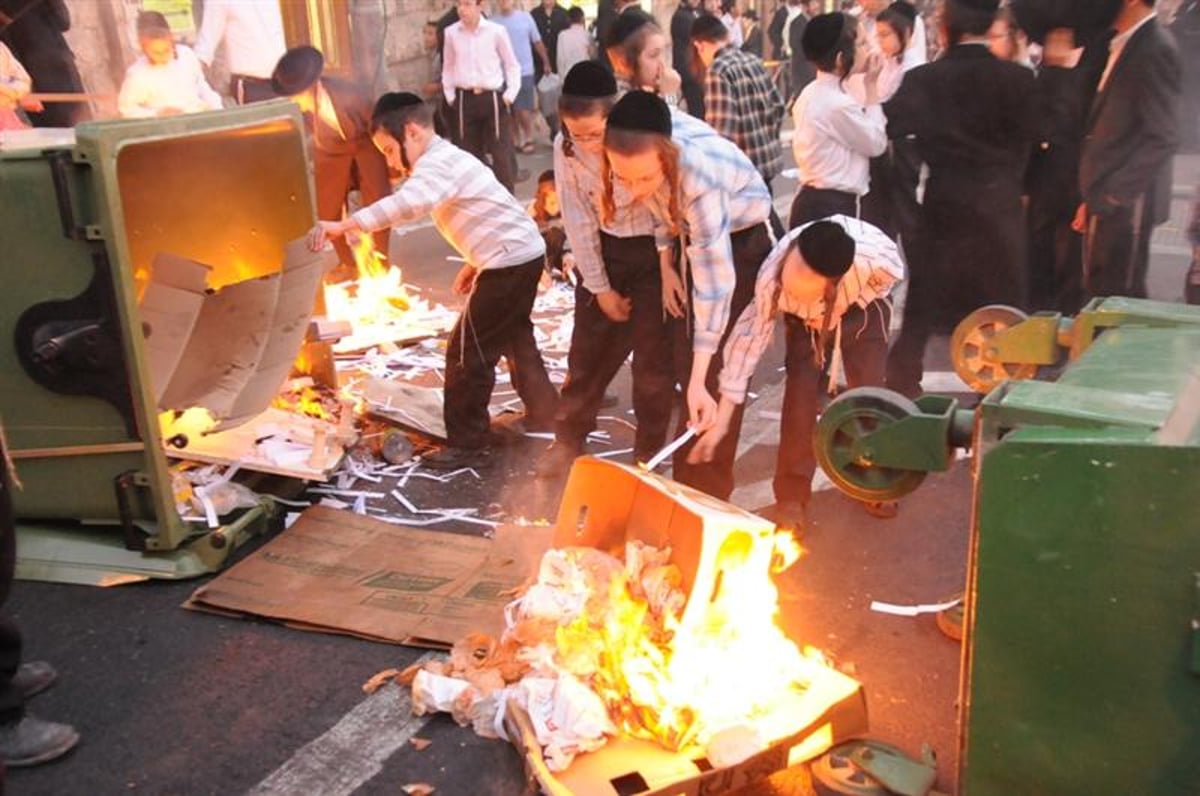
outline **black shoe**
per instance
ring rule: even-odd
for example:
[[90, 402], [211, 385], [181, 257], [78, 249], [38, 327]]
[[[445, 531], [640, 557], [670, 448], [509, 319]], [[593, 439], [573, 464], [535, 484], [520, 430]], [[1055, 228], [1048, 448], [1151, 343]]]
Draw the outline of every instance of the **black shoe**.
[[420, 456], [420, 463], [428, 468], [436, 470], [455, 470], [465, 468], [473, 468], [477, 469], [490, 467], [492, 463], [490, 450], [486, 448], [471, 448], [443, 447]]
[[0, 725], [0, 759], [9, 767], [28, 767], [52, 761], [67, 753], [79, 742], [79, 736], [76, 730], [69, 725], [47, 721], [26, 715], [20, 721], [6, 725]]
[[44, 661], [32, 661], [21, 664], [12, 679], [12, 685], [22, 694], [24, 698], [28, 699], [44, 691], [57, 681], [57, 673], [51, 665]]
[[535, 465], [535, 476], [540, 479], [552, 479], [561, 477], [569, 471], [573, 463], [581, 454], [581, 447], [555, 440], [546, 450]]

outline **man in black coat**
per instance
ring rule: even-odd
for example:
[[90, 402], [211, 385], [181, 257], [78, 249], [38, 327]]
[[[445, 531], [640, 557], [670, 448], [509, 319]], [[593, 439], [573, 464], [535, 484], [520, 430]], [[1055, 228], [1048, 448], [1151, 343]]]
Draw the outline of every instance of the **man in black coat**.
[[1186, 0], [1179, 9], [1171, 30], [1183, 63], [1183, 76], [1180, 124], [1180, 150], [1188, 152], [1200, 151], [1200, 0]]
[[910, 396], [919, 393], [924, 351], [930, 333], [951, 329], [962, 317], [981, 306], [994, 303], [1026, 305], [1026, 223], [1022, 205], [1023, 177], [1037, 131], [1034, 76], [1028, 68], [996, 59], [988, 49], [988, 31], [996, 15], [999, 0], [946, 0], [941, 22], [945, 40], [952, 44], [941, 59], [908, 71], [895, 96], [884, 106], [891, 139], [914, 135], [916, 148], [929, 169], [919, 223], [918, 247], [907, 254], [911, 273], [901, 333], [888, 358], [888, 387]]
[[1084, 235], [1084, 288], [1089, 296], [1120, 295], [1146, 297], [1146, 274], [1152, 229], [1169, 217], [1172, 157], [1177, 145], [1181, 70], [1180, 59], [1170, 35], [1157, 23], [1153, 0], [1123, 0], [1114, 25], [1115, 35], [1110, 43], [1108, 60], [1088, 116], [1080, 163], [1080, 187], [1082, 198], [1073, 226]]
[[690, 44], [692, 25], [699, 14], [697, 8], [698, 0], [680, 0], [671, 20], [670, 31], [672, 43], [672, 60], [674, 69], [680, 74], [683, 94], [687, 104], [687, 112], [700, 119], [704, 119], [703, 92], [702, 85], [693, 70], [692, 52]]
[[[571, 26], [566, 10], [554, 0], [543, 0], [531, 13], [547, 52], [552, 71], [557, 71], [557, 43], [559, 34]], [[540, 80], [544, 72], [542, 65], [539, 60], [535, 60], [535, 82]], [[543, 109], [544, 115], [556, 115], [557, 109]]]
[[[65, 0], [0, 0], [0, 38], [29, 73], [32, 79], [34, 93], [80, 93], [84, 90], [74, 56], [63, 34], [70, 28], [70, 15]], [[57, 103], [46, 103], [44, 111], [29, 113], [30, 119], [37, 127], [70, 127], [91, 117], [87, 103]]]

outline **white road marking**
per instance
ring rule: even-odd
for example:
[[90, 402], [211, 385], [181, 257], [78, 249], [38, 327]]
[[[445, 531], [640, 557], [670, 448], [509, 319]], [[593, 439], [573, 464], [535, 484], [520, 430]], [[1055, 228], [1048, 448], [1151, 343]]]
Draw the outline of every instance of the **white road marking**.
[[[291, 796], [295, 794], [321, 794], [325, 796], [348, 796], [382, 770], [383, 763], [425, 726], [430, 716], [413, 716], [410, 689], [387, 686], [364, 699], [324, 734], [301, 748], [285, 763], [248, 792], [248, 796]], [[427, 653], [416, 662], [421, 663], [433, 657], [433, 653]]]

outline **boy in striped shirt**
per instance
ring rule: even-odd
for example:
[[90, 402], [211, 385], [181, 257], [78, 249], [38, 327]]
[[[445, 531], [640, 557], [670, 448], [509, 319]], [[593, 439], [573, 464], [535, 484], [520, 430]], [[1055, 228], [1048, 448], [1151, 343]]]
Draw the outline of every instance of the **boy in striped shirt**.
[[549, 379], [535, 341], [530, 315], [544, 263], [545, 245], [535, 223], [486, 166], [433, 132], [433, 108], [409, 92], [385, 93], [376, 104], [371, 123], [373, 141], [387, 159], [389, 166], [406, 177], [393, 193], [338, 222], [322, 221], [310, 232], [309, 246], [319, 250], [327, 241], [350, 232], [365, 233], [431, 216], [437, 229], [466, 261], [453, 283], [455, 293], [468, 296], [467, 305], [454, 328], [447, 348], [444, 415], [449, 446], [422, 458], [433, 468], [450, 469], [488, 464], [489, 426], [488, 405], [495, 382], [495, 367], [501, 355], [508, 356], [513, 384], [526, 407], [526, 429], [550, 430], [559, 398]]
[[[844, 370], [848, 387], [883, 386], [891, 309], [888, 297], [893, 286], [905, 276], [903, 262], [895, 243], [880, 230], [858, 219], [837, 215], [794, 229], [776, 245], [758, 273], [754, 299], [739, 316], [725, 345], [716, 422], [695, 444], [690, 457], [697, 462], [710, 460], [731, 427], [735, 414], [744, 402], [751, 375], [772, 338], [778, 316], [782, 313], [786, 332], [786, 378], [775, 480], [775, 523], [797, 532], [802, 529], [816, 466], [813, 439], [822, 386], [836, 387], [840, 371]], [[870, 503], [865, 506], [874, 516], [894, 516], [896, 504]]]

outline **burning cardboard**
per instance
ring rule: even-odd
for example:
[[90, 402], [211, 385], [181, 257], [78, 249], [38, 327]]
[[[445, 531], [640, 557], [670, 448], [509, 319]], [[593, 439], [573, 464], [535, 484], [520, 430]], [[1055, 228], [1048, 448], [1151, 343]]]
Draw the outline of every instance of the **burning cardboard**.
[[[769, 573], [776, 550], [773, 524], [673, 482], [624, 466], [587, 458], [576, 461], [560, 509], [553, 548], [543, 556], [536, 579], [506, 609], [505, 632], [497, 639], [476, 635], [462, 640], [447, 662], [426, 664], [412, 681], [418, 711], [444, 711], [482, 735], [508, 738], [524, 752], [529, 767], [548, 794], [714, 793], [817, 755], [837, 741], [865, 731], [865, 711], [860, 684], [826, 666], [818, 654], [802, 653], [774, 624], [779, 601]], [[628, 790], [632, 776], [641, 784]]]

